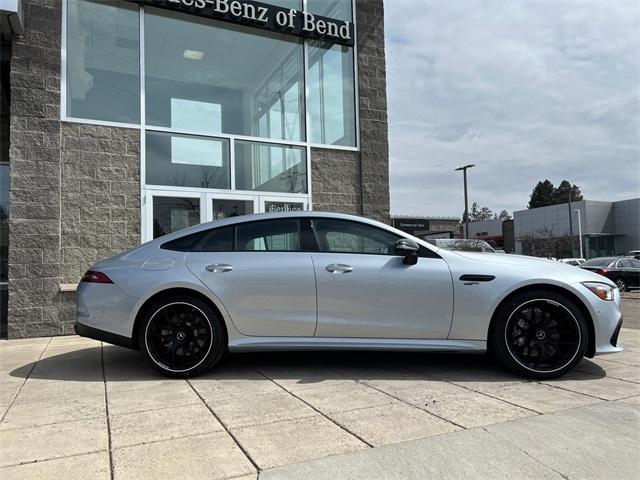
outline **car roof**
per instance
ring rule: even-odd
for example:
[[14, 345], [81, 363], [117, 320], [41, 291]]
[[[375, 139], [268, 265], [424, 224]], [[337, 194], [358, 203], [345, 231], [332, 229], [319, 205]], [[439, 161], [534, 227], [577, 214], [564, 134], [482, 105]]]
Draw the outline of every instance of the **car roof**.
[[154, 239], [150, 243], [154, 243], [158, 242], [163, 243], [194, 233], [209, 229], [256, 221], [295, 218], [328, 218], [354, 221], [367, 224], [393, 232], [402, 237], [412, 237], [421, 245], [425, 246], [431, 250], [436, 252], [440, 250], [438, 247], [425, 241], [410, 235], [387, 224], [381, 222], [357, 215], [333, 212], [319, 211], [293, 211], [289, 212], [277, 212], [261, 213], [235, 216], [203, 223], [179, 230]]

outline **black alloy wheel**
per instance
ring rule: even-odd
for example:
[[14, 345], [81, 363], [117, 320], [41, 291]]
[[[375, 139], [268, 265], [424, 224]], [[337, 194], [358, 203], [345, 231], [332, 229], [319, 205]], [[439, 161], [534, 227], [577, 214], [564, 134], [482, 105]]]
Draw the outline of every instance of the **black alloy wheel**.
[[615, 282], [620, 292], [624, 292], [627, 291], [627, 287], [625, 282], [623, 279], [619, 279]]
[[588, 331], [583, 315], [571, 301], [553, 292], [531, 292], [515, 298], [498, 312], [494, 321], [489, 342], [490, 348], [499, 361], [512, 370], [529, 377], [546, 379], [561, 376], [582, 359], [586, 350]]
[[189, 297], [179, 298], [168, 298], [152, 307], [142, 323], [140, 333], [141, 349], [153, 367], [166, 375], [174, 377], [184, 377], [193, 376], [210, 368], [221, 358], [226, 342], [226, 335], [216, 314], [210, 306], [198, 299]]

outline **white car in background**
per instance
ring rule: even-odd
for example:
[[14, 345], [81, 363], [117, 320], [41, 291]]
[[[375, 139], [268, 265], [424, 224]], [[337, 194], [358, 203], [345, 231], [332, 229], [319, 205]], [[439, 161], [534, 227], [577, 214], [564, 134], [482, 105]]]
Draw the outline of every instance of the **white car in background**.
[[153, 367], [171, 377], [195, 376], [214, 366], [227, 351], [330, 350], [340, 349], [475, 352], [489, 351], [506, 367], [521, 375], [543, 379], [558, 377], [570, 370], [585, 356], [621, 351], [617, 341], [622, 322], [619, 292], [614, 283], [600, 275], [557, 262], [520, 256], [451, 251], [436, 247], [382, 223], [352, 215], [318, 212], [286, 212], [232, 217], [191, 227], [162, 237], [95, 264], [82, 278], [77, 293], [77, 332], [81, 335], [140, 350]]
[[586, 259], [582, 258], [564, 258], [557, 260], [560, 262], [570, 265], [575, 266], [579, 266], [586, 262]]
[[426, 241], [436, 246], [447, 250], [458, 251], [475, 252], [496, 253], [496, 250], [486, 241], [478, 239], [427, 239]]

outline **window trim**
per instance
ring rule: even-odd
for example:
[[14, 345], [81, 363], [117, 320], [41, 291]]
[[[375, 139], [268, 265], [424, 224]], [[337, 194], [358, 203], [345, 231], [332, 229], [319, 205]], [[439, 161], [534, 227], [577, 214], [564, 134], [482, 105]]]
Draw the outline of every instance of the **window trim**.
[[[330, 220], [340, 222], [352, 223], [378, 230], [379, 230], [400, 239], [404, 238], [411, 239], [411, 238], [399, 235], [377, 226], [355, 220], [329, 217], [317, 217], [303, 217], [309, 220], [317, 243], [317, 253], [347, 255], [370, 255], [396, 257], [402, 256], [395, 253], [384, 254], [380, 253], [348, 252], [336, 252], [326, 251], [322, 249], [313, 221], [316, 220]], [[418, 258], [434, 258], [441, 259], [441, 257], [435, 252], [419, 244]]]

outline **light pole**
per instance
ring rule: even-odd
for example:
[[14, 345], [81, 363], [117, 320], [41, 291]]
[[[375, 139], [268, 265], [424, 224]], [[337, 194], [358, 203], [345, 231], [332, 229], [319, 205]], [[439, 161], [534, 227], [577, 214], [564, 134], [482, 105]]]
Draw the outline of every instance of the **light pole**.
[[471, 168], [475, 166], [475, 164], [469, 164], [457, 168], [453, 171], [463, 171], [464, 185], [464, 197], [465, 205], [464, 216], [463, 220], [465, 224], [465, 239], [468, 239], [469, 235], [469, 226], [468, 203], [468, 199], [467, 176], [467, 169]]
[[580, 258], [584, 258], [583, 253], [583, 241], [582, 237], [581, 220], [581, 211], [582, 210], [578, 209], [573, 210], [577, 213], [578, 228], [579, 242], [579, 248]]

